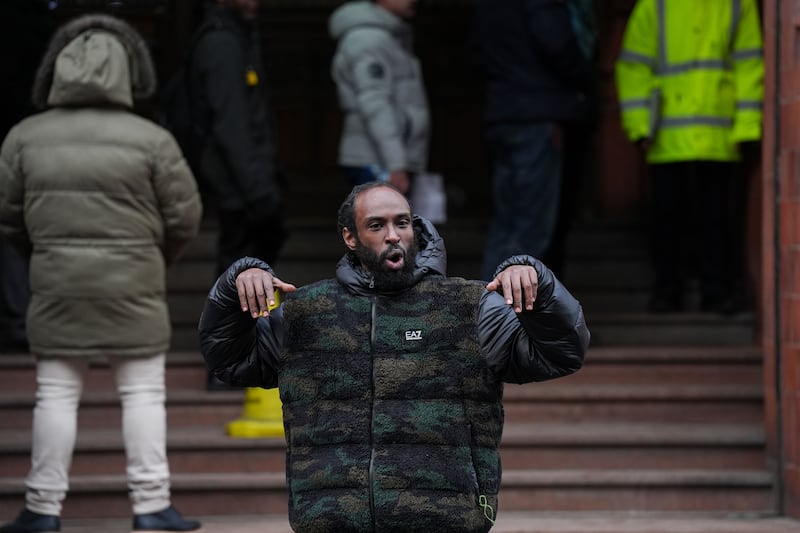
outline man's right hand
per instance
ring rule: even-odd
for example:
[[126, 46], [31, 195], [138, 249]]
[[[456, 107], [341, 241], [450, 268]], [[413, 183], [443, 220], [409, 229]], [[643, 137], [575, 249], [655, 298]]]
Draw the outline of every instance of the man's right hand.
[[249, 312], [253, 318], [269, 315], [269, 308], [275, 306], [275, 289], [284, 292], [292, 292], [296, 290], [296, 286], [284, 282], [267, 271], [260, 268], [250, 268], [240, 273], [235, 280], [239, 300], [243, 312]]

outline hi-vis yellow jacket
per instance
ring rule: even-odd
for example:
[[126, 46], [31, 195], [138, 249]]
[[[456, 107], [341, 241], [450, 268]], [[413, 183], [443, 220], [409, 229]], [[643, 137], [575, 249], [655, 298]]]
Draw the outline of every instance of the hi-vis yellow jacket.
[[648, 163], [663, 163], [692, 160], [735, 161], [739, 159], [737, 143], [761, 139], [764, 67], [760, 21], [755, 0], [638, 0], [626, 27], [621, 53], [616, 64], [616, 79], [623, 127], [630, 141], [649, 139], [653, 142], [647, 153]]

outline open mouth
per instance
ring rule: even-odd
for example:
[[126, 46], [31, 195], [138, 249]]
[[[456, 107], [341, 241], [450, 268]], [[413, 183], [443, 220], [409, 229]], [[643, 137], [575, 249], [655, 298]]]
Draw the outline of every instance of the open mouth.
[[404, 252], [400, 249], [393, 249], [385, 254], [385, 258], [384, 262], [387, 267], [392, 270], [398, 270], [403, 268], [405, 261], [405, 256]]

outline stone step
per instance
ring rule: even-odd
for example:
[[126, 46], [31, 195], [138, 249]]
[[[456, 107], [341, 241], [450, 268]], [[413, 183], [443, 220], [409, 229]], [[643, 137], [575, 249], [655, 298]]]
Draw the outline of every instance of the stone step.
[[[708, 469], [664, 470], [611, 470], [553, 469], [549, 470], [508, 470], [504, 472], [500, 496], [502, 510], [509, 511], [586, 511], [594, 510], [638, 512], [663, 511], [770, 513], [774, 506], [772, 499], [772, 476], [765, 470], [712, 470]], [[285, 513], [287, 496], [283, 472], [204, 473], [176, 473], [172, 475], [173, 502], [185, 515], [209, 514]], [[130, 511], [124, 475], [72, 476], [70, 493], [63, 510], [63, 517], [116, 517], [129, 516]], [[23, 501], [23, 487], [19, 478], [0, 478], [0, 516], [13, 516]]]
[[[525, 386], [532, 387], [560, 388], [569, 385], [633, 385], [650, 383], [663, 385], [672, 384], [688, 385], [692, 384], [719, 385], [723, 384], [757, 386], [761, 384], [762, 378], [759, 366], [749, 362], [739, 363], [730, 363], [720, 366], [715, 362], [682, 365], [671, 362], [630, 363], [625, 361], [601, 363], [592, 359], [594, 352], [590, 349], [584, 367], [577, 373], [552, 381]], [[191, 390], [200, 388], [206, 376], [205, 364], [198, 353], [193, 360], [188, 359], [182, 364], [171, 364], [167, 367], [166, 382], [168, 391]], [[35, 367], [31, 364], [26, 366], [5, 367], [0, 379], [0, 394], [33, 391], [35, 386]], [[109, 367], [104, 365], [90, 369], [85, 379], [85, 388], [91, 392], [116, 390], [113, 375]], [[508, 385], [510, 391], [515, 385]]]
[[606, 256], [589, 257], [571, 256], [565, 263], [563, 281], [572, 289], [586, 292], [595, 290], [610, 289], [619, 290], [623, 292], [648, 290], [652, 284], [652, 274], [649, 262], [646, 257], [635, 256], [610, 259]]
[[[641, 276], [633, 275], [627, 277], [621, 276], [619, 280], [605, 280], [601, 283], [590, 283], [591, 277], [568, 276], [564, 283], [581, 303], [587, 315], [636, 313], [647, 314], [650, 295], [650, 283]], [[168, 301], [173, 324], [196, 324], [210, 288], [215, 280], [213, 265], [209, 262], [183, 262], [172, 268], [168, 277]], [[283, 276], [299, 286], [330, 277], [335, 260], [327, 261], [299, 260], [284, 258], [277, 269], [292, 274]], [[716, 314], [699, 312], [700, 296], [696, 289], [688, 288], [684, 298], [685, 310], [721, 320], [727, 319]], [[449, 258], [450, 269], [456, 267], [462, 271], [462, 277], [477, 278], [478, 261], [465, 260], [460, 264]], [[663, 315], [650, 315], [655, 321]], [[475, 271], [472, 276], [469, 271]]]
[[[540, 390], [560, 398], [559, 389], [570, 391], [573, 385], [641, 385], [649, 383], [655, 385], [742, 385], [757, 387], [762, 383], [760, 350], [752, 344], [745, 345], [689, 346], [590, 346], [583, 369], [575, 374], [553, 381], [527, 385], [521, 388], [527, 391]], [[206, 371], [202, 356], [196, 352], [169, 352], [167, 356], [167, 389], [178, 397], [203, 388]], [[35, 365], [33, 357], [29, 353], [0, 357], [0, 395], [9, 395], [16, 392], [32, 394], [35, 386]], [[85, 380], [86, 397], [101, 392], [114, 392], [115, 387], [110, 369], [102, 358], [93, 361]], [[517, 386], [510, 384], [507, 388], [507, 399], [513, 399]], [[4, 397], [16, 402], [25, 395]]]
[[741, 344], [697, 345], [687, 344], [670, 346], [648, 345], [634, 345], [590, 346], [587, 364], [609, 364], [622, 363], [647, 365], [669, 363], [687, 365], [701, 364], [730, 365], [748, 364], [760, 368], [762, 363], [762, 349], [755, 343]]
[[[658, 346], [704, 345], [708, 346], [725, 345], [748, 345], [756, 342], [756, 335], [753, 314], [749, 312], [730, 316], [724, 316], [712, 313], [693, 313], [653, 314], [634, 312], [606, 313], [593, 313], [586, 309], [586, 320], [592, 335], [591, 345], [600, 347], [649, 345]], [[187, 301], [187, 314], [181, 317], [175, 316], [172, 340], [172, 349], [178, 351], [199, 350], [199, 341], [197, 335], [197, 321], [200, 311], [194, 311], [201, 304]]]
[[[504, 469], [548, 469], [568, 467], [591, 470], [648, 468], [653, 469], [763, 469], [764, 431], [758, 424], [723, 424], [717, 423], [675, 424], [644, 422], [589, 423], [578, 425], [560, 422], [508, 423], [505, 429], [501, 449]], [[171, 471], [186, 473], [198, 472], [283, 471], [285, 447], [283, 438], [230, 438], [225, 432], [225, 425], [207, 425], [200, 426], [169, 426], [168, 446]], [[83, 428], [78, 434], [72, 468], [72, 475], [101, 475], [105, 473], [124, 471], [124, 451], [120, 428], [105, 427]], [[29, 432], [7, 431], [0, 438], [0, 471], [3, 477], [22, 477], [28, 472], [31, 441]]]
[[[640, 312], [595, 313], [585, 308], [586, 320], [592, 335], [591, 345], [604, 347], [640, 345], [660, 346], [703, 345], [707, 346], [726, 345], [750, 345], [756, 341], [754, 315], [750, 312], [727, 316], [711, 313], [690, 312], [681, 313], [652, 314]], [[194, 296], [185, 298], [170, 296], [176, 303], [173, 315], [172, 349], [176, 351], [199, 351], [199, 342], [197, 334], [197, 324], [205, 297]]]
[[[763, 420], [763, 394], [761, 385], [717, 385], [693, 384], [655, 385], [651, 384], [605, 385], [565, 384], [559, 387], [549, 382], [518, 387], [507, 386], [504, 403], [506, 420], [510, 422], [563, 420], [575, 423], [583, 423], [594, 420], [607, 421], [633, 421], [662, 420], [669, 423], [714, 421], [751, 423]], [[242, 391], [206, 392], [204, 379], [198, 387], [192, 390], [169, 390], [167, 400], [168, 424], [172, 427], [200, 424], [217, 424], [221, 427], [241, 414], [244, 396]], [[120, 414], [119, 400], [115, 392], [110, 391], [86, 391], [82, 397], [79, 415], [79, 428], [119, 426]], [[30, 430], [34, 396], [32, 392], [0, 392], [0, 431]]]
[[[761, 361], [760, 350], [754, 345], [729, 346], [591, 347], [584, 368], [574, 375], [552, 381], [519, 386], [510, 384], [505, 387], [505, 417], [511, 421], [558, 421], [585, 422], [595, 420], [661, 421], [670, 422], [686, 421], [753, 422], [763, 419]], [[201, 356], [195, 352], [170, 352], [167, 357], [168, 416], [170, 425], [183, 426], [205, 423], [222, 425], [240, 415], [244, 391], [209, 392], [205, 390], [206, 370]], [[35, 370], [33, 357], [27, 354], [3, 356], [0, 363], [0, 429], [29, 429], [34, 400]], [[87, 375], [79, 416], [80, 427], [96, 427], [106, 424], [119, 425], [119, 402], [108, 366], [99, 359], [94, 361]]]
[[[501, 509], [491, 533], [800, 533], [800, 521], [793, 520], [768, 514], [750, 513], [742, 514], [706, 512], [680, 513], [660, 512], [602, 512], [596, 511], [567, 513], [507, 511]], [[192, 516], [202, 521], [205, 533], [292, 533], [285, 512], [273, 514], [241, 515], [212, 515]], [[111, 519], [66, 519], [62, 521], [62, 533], [128, 533], [130, 529], [130, 518]]]
[[655, 345], [677, 346], [682, 345], [748, 345], [756, 343], [754, 320], [754, 315], [750, 312], [727, 316], [710, 313], [677, 313], [655, 314], [635, 313], [608, 313], [586, 314], [586, 320], [592, 335], [592, 344], [596, 346]]
[[[198, 389], [204, 383], [206, 373], [204, 360], [200, 352], [169, 352], [166, 357], [166, 384], [168, 391]], [[29, 354], [4, 354], [0, 359], [0, 394], [23, 391], [34, 392], [36, 372], [34, 355]], [[115, 391], [116, 387], [111, 370], [105, 359], [99, 357], [92, 360], [88, 371], [84, 379], [84, 391], [88, 393], [99, 391]]]
[[[760, 367], [762, 360], [761, 348], [755, 343], [740, 344], [696, 345], [691, 344], [675, 345], [624, 345], [590, 346], [586, 361], [587, 365], [619, 364], [623, 363], [647, 365], [669, 363], [679, 363], [685, 365], [703, 364], [732, 365], [748, 364]], [[0, 357], [0, 380], [8, 376], [7, 372], [22, 369], [32, 370], [35, 364], [34, 357], [28, 353], [7, 353]], [[167, 367], [202, 367], [204, 363], [199, 351], [169, 351], [166, 355]], [[90, 375], [95, 369], [107, 367], [103, 359], [99, 357], [91, 361]], [[17, 377], [10, 380], [0, 382], [0, 389], [11, 384]]]
[[[186, 389], [168, 390], [167, 399], [167, 419], [168, 427], [179, 427], [200, 424], [214, 424], [223, 427], [229, 421], [237, 418], [241, 415], [244, 402], [244, 391], [229, 391], [209, 392], [205, 391], [205, 376], [194, 389], [190, 390]], [[78, 422], [80, 430], [91, 428], [120, 426], [121, 410], [117, 394], [111, 390], [103, 391], [93, 391], [85, 390], [81, 400]], [[0, 431], [30, 431], [34, 401], [33, 392], [13, 392], [0, 394]]]
[[[698, 368], [704, 369], [708, 365], [736, 368], [746, 366], [758, 371], [762, 363], [761, 349], [755, 343], [742, 344], [694, 345], [632, 345], [590, 346], [584, 367], [576, 376], [598, 368], [621, 365], [644, 369], [655, 366], [680, 364], [687, 369]], [[13, 390], [14, 386], [22, 381], [32, 381], [35, 374], [35, 359], [29, 352], [28, 353], [4, 354], [0, 359], [0, 390]], [[195, 351], [171, 351], [166, 354], [167, 378], [173, 378], [177, 376], [176, 372], [186, 370], [193, 371], [204, 366], [202, 355]], [[108, 376], [103, 373], [108, 371], [108, 365], [102, 357], [92, 359], [87, 379], [91, 380], [95, 376], [100, 376], [97, 382], [109, 385]], [[89, 380], [88, 384], [97, 385]]]
[[[774, 508], [770, 478], [764, 462], [763, 399], [760, 349], [752, 343], [737, 345], [592, 346], [584, 369], [576, 375], [552, 381], [505, 388], [506, 429], [501, 450], [505, 471], [501, 500], [503, 510], [615, 510], [640, 513], [685, 510], [715, 513], [770, 513]], [[175, 503], [186, 514], [286, 513], [282, 439], [231, 439], [225, 435], [225, 424], [241, 415], [244, 391], [208, 392], [204, 389], [205, 370], [198, 352], [170, 352], [167, 357], [169, 450]], [[91, 366], [81, 408], [71, 492], [65, 507], [65, 517], [95, 517], [98, 509], [111, 518], [130, 516], [123, 476], [124, 462], [119, 425], [120, 410], [107, 365], [99, 359]], [[33, 405], [34, 364], [30, 354], [0, 357], [0, 477], [0, 517], [16, 514], [23, 497], [23, 479], [29, 463], [31, 409]]]

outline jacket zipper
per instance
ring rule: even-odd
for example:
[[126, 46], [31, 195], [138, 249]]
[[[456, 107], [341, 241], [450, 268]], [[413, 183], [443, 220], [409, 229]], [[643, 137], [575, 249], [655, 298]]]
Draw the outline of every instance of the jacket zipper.
[[[375, 506], [373, 489], [374, 485], [374, 461], [375, 457], [374, 438], [374, 424], [375, 392], [374, 385], [375, 381], [374, 354], [375, 333], [376, 329], [376, 296], [371, 296], [370, 353], [370, 361], [371, 365], [370, 374], [372, 378], [370, 384], [371, 388], [370, 393], [371, 403], [370, 426], [370, 443], [371, 451], [370, 455], [368, 487], [369, 501], [370, 511], [372, 519], [372, 527], [373, 531], [377, 531]], [[370, 288], [372, 288], [374, 282], [370, 282]]]

